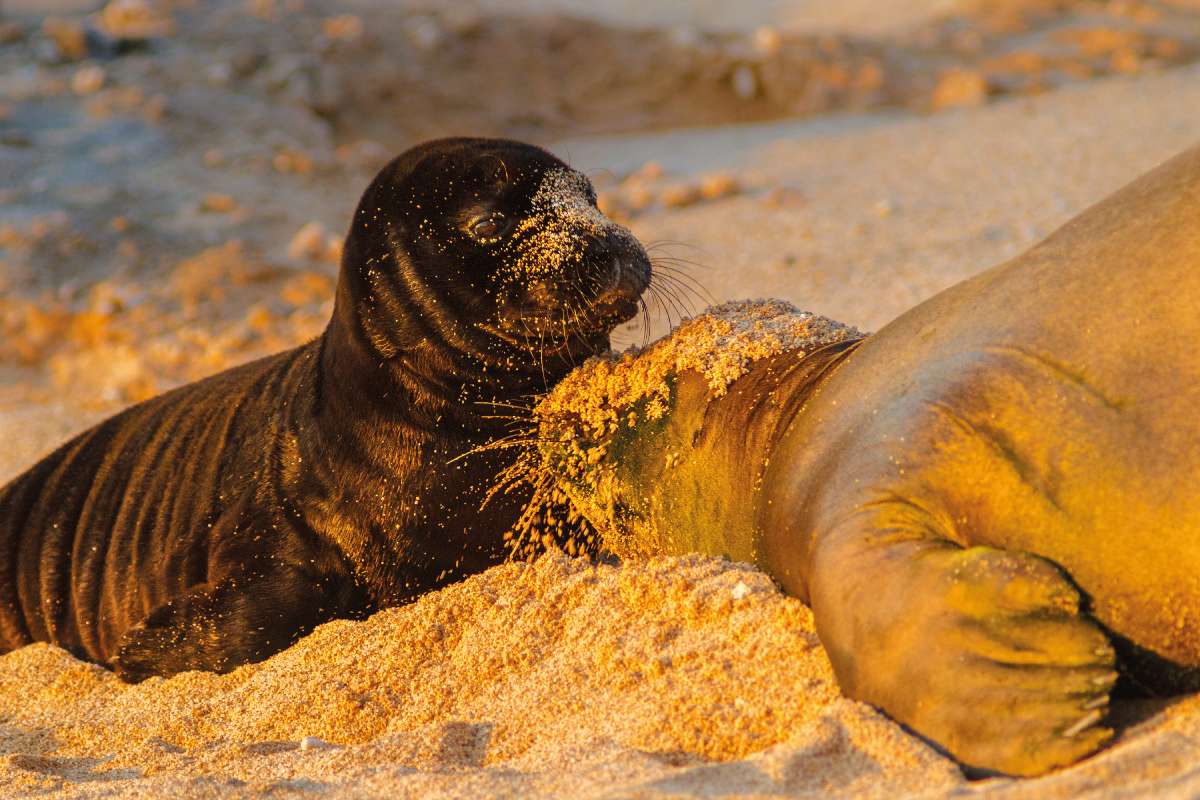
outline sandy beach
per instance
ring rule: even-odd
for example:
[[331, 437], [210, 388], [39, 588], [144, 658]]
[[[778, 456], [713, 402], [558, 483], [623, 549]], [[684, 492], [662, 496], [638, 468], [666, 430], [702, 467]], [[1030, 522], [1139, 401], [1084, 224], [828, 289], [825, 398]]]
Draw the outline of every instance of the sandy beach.
[[[594, 178], [603, 206], [699, 288], [656, 300], [649, 330], [633, 323], [614, 342], [639, 345], [712, 302], [768, 296], [869, 331], [936, 292], [1023, 251], [1070, 217], [1200, 138], [1200, 10], [1194, 3], [962, 3], [928, 0], [880, 15], [866, 2], [698, 4], [685, 15], [674, 3], [476, 2], [452, 12], [408, 3], [213, 3], [211, 8], [145, 4], [173, 27], [125, 54], [94, 55], [23, 0], [0, 16], [0, 457], [2, 483], [72, 434], [133, 401], [318, 335], [329, 315], [341, 236], [357, 196], [381, 162], [421, 137], [458, 131], [516, 135], [542, 143]], [[277, 657], [223, 676], [193, 673], [132, 686], [51, 646], [34, 645], [0, 657], [0, 795], [16, 797], [1135, 797], [1192, 797], [1200, 793], [1200, 700], [1119, 701], [1116, 743], [1082, 764], [1036, 780], [968, 779], [951, 760], [868, 706], [841, 698], [806, 608], [748, 566], [695, 556], [595, 566], [554, 552], [532, 563], [510, 563], [362, 622], [331, 622]], [[470, 47], [524, 31], [556, 37], [586, 24], [592, 41], [619, 53], [635, 30], [669, 104], [619, 82], [582, 111], [562, 102], [553, 83], [530, 79], [528, 109], [464, 103], [490, 65]], [[809, 46], [807, 36], [836, 40], [843, 73], [817, 101], [787, 95], [772, 58]], [[1042, 58], [1037, 91], [1014, 83], [997, 58]], [[868, 85], [869, 63], [910, 65], [906, 83]], [[63, 0], [55, 18], [81, 24], [97, 6]], [[373, 92], [393, 73], [397, 88], [372, 122]], [[443, 93], [425, 91], [404, 115], [391, 107], [448, 74]], [[394, 29], [407, 39], [398, 56], [370, 38]], [[757, 83], [740, 96], [742, 65]]]

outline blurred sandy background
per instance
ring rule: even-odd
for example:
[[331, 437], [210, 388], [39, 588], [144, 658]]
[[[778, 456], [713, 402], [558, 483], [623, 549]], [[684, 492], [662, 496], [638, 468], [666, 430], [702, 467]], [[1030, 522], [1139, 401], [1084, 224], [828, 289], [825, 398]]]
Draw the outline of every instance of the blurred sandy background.
[[[510, 135], [544, 144], [593, 177], [605, 208], [702, 289], [656, 295], [652, 330], [622, 330], [620, 343], [638, 343], [711, 300], [772, 296], [870, 330], [936, 291], [1022, 251], [1069, 217], [1200, 137], [1200, 4], [1191, 0], [993, 0], [757, 0], [750, 2], [507, 0], [444, 3], [370, 0], [233, 0], [217, 2], [6, 0], [0, 6], [0, 481], [13, 476], [64, 437], [130, 402], [319, 334], [328, 316], [341, 236], [360, 190], [389, 156], [425, 137], [458, 133]], [[0, 784], [34, 796], [223, 796], [337, 794], [348, 796], [774, 796], [967, 793], [1196, 795], [1200, 726], [1189, 705], [1125, 707], [1132, 727], [1115, 749], [1086, 764], [1040, 782], [966, 781], [949, 762], [868, 708], [839, 699], [802, 607], [774, 592], [763, 577], [715, 560], [599, 568], [553, 559], [495, 570], [414, 607], [324, 629], [284, 656], [226, 678], [191, 676], [130, 689], [56, 651], [37, 647], [0, 658]]]

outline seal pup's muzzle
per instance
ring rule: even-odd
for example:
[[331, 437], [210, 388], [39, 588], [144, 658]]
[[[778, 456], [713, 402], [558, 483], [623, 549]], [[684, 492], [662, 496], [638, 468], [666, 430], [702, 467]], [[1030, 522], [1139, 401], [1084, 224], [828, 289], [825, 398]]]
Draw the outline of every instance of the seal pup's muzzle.
[[644, 248], [627, 229], [604, 216], [597, 207], [595, 192], [585, 175], [567, 168], [547, 170], [530, 201], [530, 213], [518, 224], [505, 248], [511, 258], [504, 281], [507, 291], [500, 293], [499, 326], [513, 336], [537, 336], [544, 348], [546, 337], [589, 339], [632, 318], [638, 311], [640, 299], [650, 282], [651, 264]]

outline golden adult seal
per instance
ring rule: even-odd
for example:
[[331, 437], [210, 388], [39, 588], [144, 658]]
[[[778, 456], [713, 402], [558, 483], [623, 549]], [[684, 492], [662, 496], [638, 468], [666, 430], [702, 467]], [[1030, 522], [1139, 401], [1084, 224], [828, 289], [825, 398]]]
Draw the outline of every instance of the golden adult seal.
[[[629, 552], [705, 552], [755, 562], [813, 609], [818, 632], [846, 695], [875, 705], [973, 767], [1027, 776], [1070, 763], [1098, 749], [1112, 734], [1105, 722], [1110, 693], [1120, 673], [1158, 692], [1200, 685], [1200, 176], [1200, 147], [1182, 154], [1088, 210], [1021, 257], [991, 269], [926, 301], [869, 337], [794, 311], [726, 308], [692, 323], [674, 352], [669, 340], [640, 355], [599, 362], [566, 380], [541, 404], [538, 463], [526, 465], [540, 496], [565, 493], [617, 548]], [[730, 361], [729, 320], [772, 335], [777, 346]], [[707, 346], [691, 337], [703, 319], [711, 327]]]

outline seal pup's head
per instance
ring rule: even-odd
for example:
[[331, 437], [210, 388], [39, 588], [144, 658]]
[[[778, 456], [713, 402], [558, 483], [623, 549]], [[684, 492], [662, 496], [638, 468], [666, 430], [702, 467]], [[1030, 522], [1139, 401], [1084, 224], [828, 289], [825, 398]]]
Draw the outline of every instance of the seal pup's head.
[[363, 195], [346, 241], [335, 321], [354, 327], [360, 340], [384, 361], [405, 355], [425, 360], [425, 379], [444, 379], [447, 388], [453, 385], [446, 372], [502, 384], [507, 389], [527, 388], [559, 377], [582, 358], [607, 349], [611, 329], [634, 316], [651, 276], [650, 258], [629, 231], [605, 217], [596, 207], [596, 196], [587, 178], [541, 148], [509, 140], [455, 138], [432, 141], [412, 148], [384, 167]]

